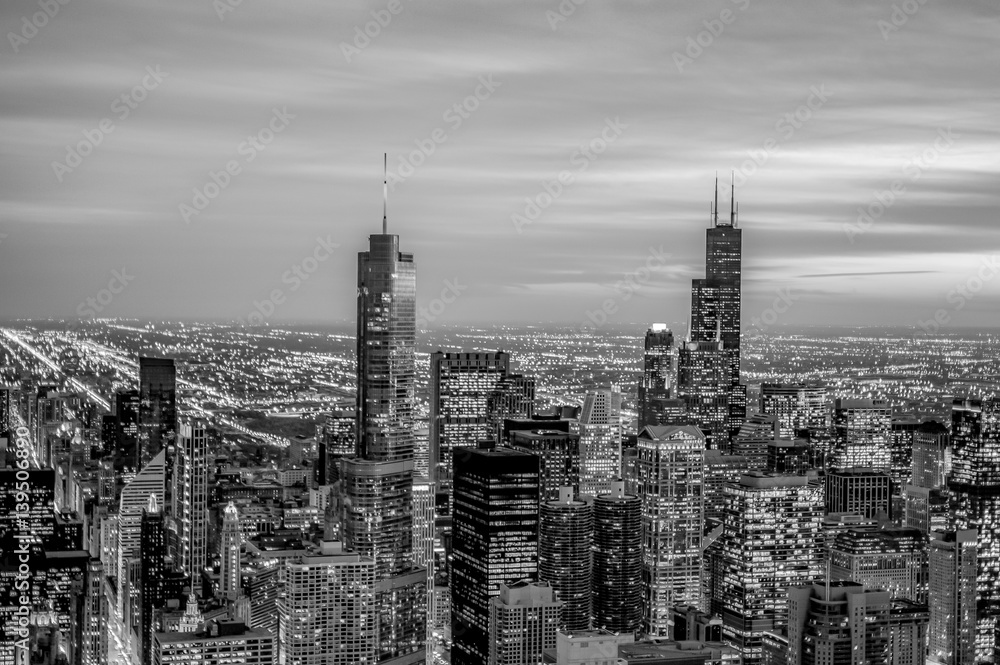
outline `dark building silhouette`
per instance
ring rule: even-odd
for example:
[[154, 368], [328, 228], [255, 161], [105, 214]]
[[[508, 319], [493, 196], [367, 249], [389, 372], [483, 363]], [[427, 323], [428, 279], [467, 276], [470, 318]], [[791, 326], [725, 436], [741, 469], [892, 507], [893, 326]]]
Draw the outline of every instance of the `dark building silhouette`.
[[139, 356], [139, 399], [137, 457], [136, 469], [142, 469], [162, 450], [167, 450], [167, 460], [171, 458], [177, 430], [176, 385], [176, 371], [173, 359], [145, 357]]

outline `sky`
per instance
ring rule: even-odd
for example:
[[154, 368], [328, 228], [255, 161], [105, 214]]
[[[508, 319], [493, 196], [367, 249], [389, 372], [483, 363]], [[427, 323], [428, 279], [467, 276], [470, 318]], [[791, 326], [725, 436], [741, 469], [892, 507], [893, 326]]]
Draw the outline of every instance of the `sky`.
[[991, 2], [710, 0], [677, 2], [342, 0], [6, 0], [0, 14], [0, 319], [100, 317], [348, 322], [355, 316], [357, 254], [382, 227], [384, 153], [388, 155], [388, 228], [415, 257], [422, 326], [510, 323], [667, 322], [682, 329], [688, 317], [691, 279], [704, 275], [704, 240], [717, 173], [721, 214], [728, 219], [732, 179], [744, 234], [744, 324], [764, 330], [789, 324], [913, 325], [934, 320], [943, 328], [999, 324], [1000, 95], [995, 76], [1000, 44], [1000, 11]]

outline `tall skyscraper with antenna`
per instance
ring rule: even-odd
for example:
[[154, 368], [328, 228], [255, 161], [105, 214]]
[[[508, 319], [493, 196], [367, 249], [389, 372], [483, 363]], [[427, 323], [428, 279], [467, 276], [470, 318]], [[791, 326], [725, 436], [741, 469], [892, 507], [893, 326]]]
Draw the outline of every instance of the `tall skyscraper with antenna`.
[[416, 297], [416, 273], [412, 254], [399, 251], [399, 237], [387, 233], [387, 182], [384, 178], [382, 234], [371, 234], [369, 251], [359, 252], [357, 304], [357, 456], [344, 461], [344, 546], [376, 561], [378, 624], [378, 661], [406, 665], [425, 661], [426, 618], [426, 573], [413, 563], [413, 511]]
[[[701, 393], [706, 391], [715, 400], [719, 393], [725, 393], [726, 429], [730, 437], [737, 433], [746, 415], [746, 387], [740, 384], [740, 345], [742, 237], [742, 230], [738, 226], [738, 213], [733, 185], [730, 217], [728, 222], [719, 218], [718, 195], [718, 180], [716, 179], [715, 197], [711, 217], [711, 225], [706, 232], [706, 277], [692, 281], [691, 326], [688, 343], [693, 344], [715, 343], [724, 359], [726, 382], [721, 386], [706, 385], [696, 378], [700, 372], [684, 372], [683, 363], [679, 368], [679, 390], [691, 404], [703, 401]], [[711, 429], [699, 422], [701, 429]], [[692, 358], [701, 362], [704, 358]]]

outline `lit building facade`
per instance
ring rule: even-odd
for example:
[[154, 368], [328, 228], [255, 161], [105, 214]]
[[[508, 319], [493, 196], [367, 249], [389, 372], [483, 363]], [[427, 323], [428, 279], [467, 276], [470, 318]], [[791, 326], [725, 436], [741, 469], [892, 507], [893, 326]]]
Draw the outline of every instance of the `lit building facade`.
[[619, 633], [634, 633], [640, 629], [642, 618], [643, 567], [642, 550], [643, 538], [642, 523], [642, 502], [638, 496], [626, 494], [624, 481], [612, 482], [609, 493], [596, 496], [593, 503], [594, 529], [592, 569], [593, 609], [593, 624], [597, 628]]
[[592, 606], [592, 553], [594, 523], [592, 501], [574, 497], [573, 487], [563, 487], [557, 499], [542, 502], [540, 511], [538, 579], [551, 586], [557, 600], [562, 602], [559, 625], [564, 632], [590, 629]]
[[609, 491], [611, 482], [621, 476], [621, 413], [622, 395], [613, 389], [590, 392], [586, 395], [580, 417], [579, 425], [580, 459], [580, 494], [592, 496]]
[[840, 469], [855, 467], [864, 467], [889, 472], [891, 467], [891, 408], [887, 401], [867, 399], [838, 399], [834, 401], [833, 422], [835, 436], [833, 458], [831, 466]]
[[977, 602], [977, 534], [974, 529], [954, 532], [935, 531], [931, 535], [928, 547], [929, 586], [928, 601], [930, 609], [928, 639], [929, 652], [927, 662], [936, 665], [972, 665], [976, 662]]
[[173, 508], [173, 517], [177, 526], [179, 563], [180, 569], [193, 579], [198, 580], [207, 563], [208, 521], [208, 435], [206, 422], [198, 418], [180, 423], [173, 476], [174, 490], [172, 494]]
[[553, 589], [546, 583], [519, 582], [510, 585], [501, 583], [498, 595], [489, 600], [489, 650], [488, 665], [518, 665], [544, 662], [544, 651], [555, 650], [561, 602], [557, 600]]
[[638, 386], [639, 429], [649, 425], [662, 425], [673, 424], [673, 414], [669, 408], [664, 409], [664, 401], [675, 398], [677, 374], [677, 352], [673, 332], [663, 323], [654, 323], [646, 333], [644, 340], [643, 373]]
[[789, 439], [795, 437], [798, 431], [813, 428], [825, 428], [830, 426], [830, 408], [825, 387], [802, 384], [778, 383], [763, 383], [761, 386], [760, 413], [777, 416], [779, 423], [779, 434], [782, 439]]

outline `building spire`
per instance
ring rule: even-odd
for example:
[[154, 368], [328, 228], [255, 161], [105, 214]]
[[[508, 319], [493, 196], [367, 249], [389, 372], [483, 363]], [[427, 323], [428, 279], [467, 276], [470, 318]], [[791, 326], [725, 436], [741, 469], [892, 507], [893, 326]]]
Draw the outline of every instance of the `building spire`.
[[734, 172], [731, 172], [731, 214], [730, 225], [734, 227], [736, 226], [736, 220], [735, 197], [735, 181]]
[[387, 153], [384, 153], [384, 178], [383, 201], [383, 235], [387, 235]]
[[713, 226], [718, 226], [718, 175], [716, 171], [715, 186], [715, 194], [713, 212]]

